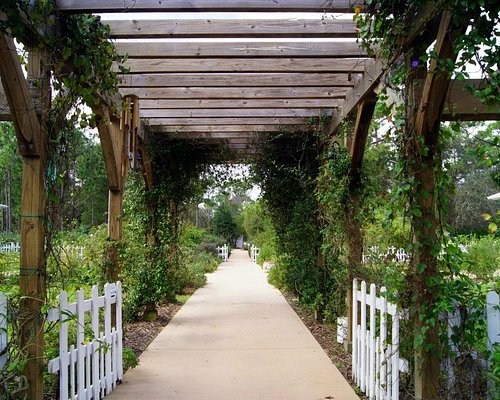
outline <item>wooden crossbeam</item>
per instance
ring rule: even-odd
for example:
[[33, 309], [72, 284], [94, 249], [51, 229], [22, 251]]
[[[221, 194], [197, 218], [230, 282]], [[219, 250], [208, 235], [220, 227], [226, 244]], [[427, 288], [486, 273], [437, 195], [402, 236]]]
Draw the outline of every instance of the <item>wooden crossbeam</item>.
[[289, 11], [304, 12], [324, 12], [326, 11], [331, 13], [352, 11], [357, 1], [339, 0], [250, 0], [243, 1], [225, 0], [171, 0], [165, 1], [149, 0], [55, 0], [58, 11], [91, 13], [116, 12], [186, 12], [190, 11], [201, 12], [215, 11], [220, 12], [243, 12], [274, 11], [285, 12]]
[[216, 118], [239, 117], [319, 117], [323, 115], [329, 115], [332, 110], [325, 110], [310, 108], [294, 108], [246, 109], [241, 109], [146, 109], [141, 110], [141, 116], [148, 119], [157, 118]]
[[[136, 58], [128, 59], [123, 65], [128, 68], [130, 73], [160, 72], [276, 72], [363, 72], [365, 64], [368, 58], [274, 58], [261, 59], [263, 58], [234, 58], [221, 60], [212, 58], [182, 59], [184, 58], [160, 58], [148, 59]], [[114, 70], [119, 70], [116, 66]]]
[[198, 58], [205, 57], [329, 57], [334, 58], [357, 57], [367, 57], [366, 53], [355, 41], [346, 39], [342, 41], [308, 41], [304, 42], [300, 41], [246, 42], [188, 42], [170, 41], [116, 42], [115, 46], [119, 54], [127, 55], [131, 58], [160, 58], [171, 57], [175, 58], [184, 57]]
[[350, 87], [324, 87], [318, 86], [302, 87], [293, 85], [289, 87], [204, 87], [163, 87], [159, 88], [155, 87], [141, 88], [121, 88], [120, 92], [123, 96], [131, 94], [135, 94], [141, 99], [280, 99], [284, 98], [293, 99], [341, 98], [349, 91]]
[[356, 24], [352, 19], [326, 18], [317, 17], [317, 19], [292, 18], [288, 19], [193, 19], [136, 20], [108, 20], [103, 22], [111, 27], [111, 38], [204, 38], [208, 37], [213, 38], [228, 37], [232, 38], [273, 37], [284, 37], [289, 38], [302, 37], [357, 38]]
[[468, 80], [466, 81], [454, 81], [450, 83], [448, 94], [445, 99], [444, 108], [441, 120], [448, 121], [452, 120], [473, 121], [500, 120], [500, 104], [489, 106], [481, 103], [479, 98], [465, 88], [468, 87], [480, 87], [482, 84], [480, 80]]
[[[0, 109], [5, 110], [9, 110], [13, 120], [20, 154], [25, 157], [32, 156], [38, 157], [43, 152], [40, 148], [43, 141], [41, 127], [35, 108], [35, 104], [31, 97], [27, 82], [21, 66], [13, 39], [5, 34], [0, 34], [0, 72], [1, 84], [4, 90], [3, 98], [5, 103], [0, 105]], [[4, 18], [2, 13], [0, 19]]]
[[248, 141], [253, 139], [259, 137], [259, 135], [255, 133], [249, 132], [174, 132], [163, 132], [152, 129], [151, 132], [156, 133], [162, 133], [170, 137], [190, 139], [244, 139]]
[[148, 121], [150, 126], [159, 125], [167, 126], [172, 125], [196, 126], [217, 125], [275, 125], [279, 126], [284, 125], [298, 125], [306, 126], [308, 118], [300, 117], [291, 118], [293, 117], [276, 118], [272, 117], [252, 118], [239, 117], [217, 118], [179, 118], [165, 118], [149, 119]]
[[346, 95], [346, 99], [343, 105], [333, 113], [330, 121], [326, 129], [326, 134], [333, 134], [338, 128], [343, 119], [349, 115], [354, 110], [357, 105], [364, 97], [368, 93], [377, 85], [384, 70], [384, 66], [381, 60], [373, 60], [366, 64], [364, 75]]
[[338, 107], [341, 103], [339, 99], [248, 99], [203, 99], [181, 100], [178, 99], [174, 100], [141, 100], [141, 110], [150, 109], [197, 109], [204, 108], [211, 109], [215, 108], [226, 109], [233, 109], [260, 108], [264, 109], [275, 108], [317, 108], [324, 109]]
[[207, 86], [210, 87], [233, 87], [240, 86], [251, 87], [264, 86], [268, 87], [279, 86], [289, 86], [293, 85], [300, 86], [337, 86], [344, 87], [353, 85], [353, 75], [345, 73], [311, 73], [307, 74], [297, 73], [221, 73], [166, 73], [162, 74], [140, 74], [122, 75], [123, 80], [120, 84], [121, 87], [153, 87], [186, 86], [192, 85], [199, 87]]
[[204, 134], [217, 133], [221, 134], [225, 133], [232, 134], [236, 133], [237, 134], [247, 135], [256, 132], [278, 132], [283, 129], [277, 125], [198, 125], [194, 126], [190, 125], [174, 125], [169, 126], [155, 125], [152, 123], [149, 127], [151, 131], [166, 133], [180, 133], [178, 134], [187, 133], [194, 134], [199, 133]]

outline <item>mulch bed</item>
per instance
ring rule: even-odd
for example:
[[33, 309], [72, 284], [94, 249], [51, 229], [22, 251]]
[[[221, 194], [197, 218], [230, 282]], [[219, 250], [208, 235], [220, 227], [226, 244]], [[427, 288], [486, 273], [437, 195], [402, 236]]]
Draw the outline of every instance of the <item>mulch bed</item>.
[[126, 323], [124, 327], [124, 345], [132, 349], [137, 357], [143, 352], [166, 325], [167, 325], [184, 303], [177, 302], [163, 305], [158, 310], [158, 314], [159, 316], [157, 320], [152, 322], [140, 321], [138, 322]]
[[[334, 364], [339, 370], [345, 378], [355, 390], [357, 386], [352, 379], [351, 370], [352, 362], [350, 353], [346, 352], [342, 344], [337, 343], [337, 330], [335, 325], [325, 324], [315, 319], [313, 311], [302, 306], [292, 294], [283, 292], [284, 297], [318, 342]], [[360, 398], [364, 398], [362, 395]]]

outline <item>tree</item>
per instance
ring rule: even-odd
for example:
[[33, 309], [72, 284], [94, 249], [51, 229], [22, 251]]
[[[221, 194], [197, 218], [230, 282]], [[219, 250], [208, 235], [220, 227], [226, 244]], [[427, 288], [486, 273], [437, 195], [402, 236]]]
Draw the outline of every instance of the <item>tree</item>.
[[223, 201], [215, 210], [213, 219], [211, 225], [211, 232], [215, 234], [224, 238], [226, 242], [230, 243], [234, 243], [238, 235], [236, 223], [234, 219], [229, 205], [227, 201]]

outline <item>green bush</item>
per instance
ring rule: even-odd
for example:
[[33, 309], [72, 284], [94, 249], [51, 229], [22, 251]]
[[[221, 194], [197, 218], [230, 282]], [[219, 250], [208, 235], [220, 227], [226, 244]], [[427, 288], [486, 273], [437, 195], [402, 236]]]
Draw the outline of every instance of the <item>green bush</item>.
[[494, 274], [500, 270], [500, 238], [494, 234], [477, 238], [469, 236], [460, 238], [460, 242], [465, 245], [466, 249], [463, 256], [464, 261], [464, 269], [480, 278], [489, 280], [493, 278]]

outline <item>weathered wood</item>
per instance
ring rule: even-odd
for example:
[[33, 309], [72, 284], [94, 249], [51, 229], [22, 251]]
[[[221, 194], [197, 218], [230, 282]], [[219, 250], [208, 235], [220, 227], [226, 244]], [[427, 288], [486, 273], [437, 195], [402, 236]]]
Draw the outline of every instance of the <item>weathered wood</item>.
[[372, 92], [367, 94], [362, 102], [357, 107], [357, 115], [352, 138], [352, 142], [350, 147], [351, 165], [351, 173], [358, 174], [362, 164], [370, 125], [373, 115], [377, 98], [374, 92]]
[[[43, 395], [44, 341], [44, 317], [41, 309], [45, 303], [46, 290], [45, 221], [46, 190], [45, 185], [45, 177], [47, 157], [46, 142], [51, 92], [44, 57], [37, 52], [33, 51], [29, 53], [27, 72], [27, 78], [36, 84], [37, 96], [41, 99], [44, 106], [40, 120], [32, 109], [33, 125], [15, 124], [16, 127], [39, 129], [31, 134], [39, 136], [37, 142], [38, 146], [36, 158], [33, 154], [23, 154], [23, 163], [22, 186], [20, 221], [20, 233], [21, 241], [19, 286], [21, 298], [18, 315], [20, 330], [19, 335], [20, 345], [27, 360], [23, 372], [28, 382], [27, 397], [34, 400], [41, 400]], [[20, 76], [18, 82], [19, 86], [28, 86], [24, 76]], [[16, 50], [10, 55], [17, 58]], [[28, 103], [31, 98], [27, 97], [23, 102]], [[15, 122], [19, 114], [13, 113]], [[20, 149], [23, 142], [18, 143]], [[1, 59], [0, 65], [5, 60]]]
[[123, 80], [118, 86], [123, 87], [173, 87], [182, 86], [235, 87], [240, 86], [251, 87], [268, 86], [266, 87], [281, 86], [289, 86], [293, 85], [298, 86], [353, 86], [352, 74], [343, 73], [233, 73], [160, 73], [158, 74], [141, 74], [121, 75]]
[[328, 18], [317, 17], [316, 19], [293, 18], [287, 19], [172, 19], [156, 20], [158, 19], [106, 20], [102, 22], [110, 26], [112, 38], [187, 38], [244, 37], [284, 37], [288, 38], [303, 37], [357, 38], [356, 24], [352, 19]]
[[[432, 59], [422, 92], [419, 108], [415, 116], [413, 146], [408, 153], [411, 158], [409, 162], [412, 167], [411, 175], [414, 179], [417, 186], [414, 190], [412, 206], [420, 210], [420, 216], [412, 216], [412, 227], [414, 234], [414, 242], [418, 243], [412, 263], [414, 286], [416, 295], [414, 301], [416, 310], [412, 315], [416, 334], [423, 335], [423, 340], [415, 350], [415, 396], [417, 400], [435, 399], [439, 397], [440, 366], [439, 335], [439, 326], [438, 315], [432, 325], [427, 322], [428, 314], [435, 308], [437, 299], [432, 283], [439, 274], [436, 253], [438, 218], [436, 214], [435, 163], [439, 155], [439, 136], [440, 120], [450, 82], [450, 76], [437, 66], [436, 59]], [[434, 49], [437, 59], [455, 63], [456, 56], [453, 43], [459, 33], [451, 30], [452, 12], [446, 11], [442, 14]], [[422, 332], [424, 325], [426, 330]]]
[[172, 58], [185, 57], [199, 58], [204, 57], [327, 57], [334, 58], [357, 57], [367, 57], [366, 53], [355, 41], [347, 39], [343, 41], [285, 41], [259, 42], [255, 41], [225, 42], [186, 42], [170, 41], [116, 42], [115, 46], [119, 54], [127, 55], [131, 58], [143, 58], [148, 57], [155, 58], [174, 57]]
[[210, 11], [225, 12], [230, 11], [245, 12], [268, 11], [276, 11], [283, 12], [287, 11], [316, 12], [347, 12], [353, 10], [353, 2], [345, 0], [334, 0], [330, 1], [320, 0], [249, 0], [242, 2], [236, 2], [233, 0], [171, 0], [167, 1], [149, 0], [143, 0], [139, 1], [133, 0], [56, 0], [56, 4], [59, 11], [74, 12], [120, 12], [147, 12], [151, 11], [158, 12], [185, 12], [189, 11], [204, 12]]
[[108, 209], [108, 238], [111, 242], [108, 248], [108, 252], [109, 268], [107, 272], [107, 276], [112, 282], [119, 281], [121, 269], [119, 261], [117, 244], [122, 239], [122, 190], [109, 190]]
[[[28, 394], [30, 399], [41, 400], [43, 396], [43, 374], [44, 362], [43, 345], [44, 327], [41, 308], [45, 303], [45, 283], [46, 279], [45, 262], [45, 231], [44, 227], [45, 209], [45, 173], [46, 155], [40, 152], [40, 157], [23, 157], [22, 191], [20, 221], [20, 240], [21, 244], [19, 289], [22, 296], [19, 312], [20, 326], [21, 326], [20, 339], [24, 354], [28, 359], [23, 373], [29, 382]], [[44, 147], [41, 151], [45, 152]]]
[[338, 128], [340, 124], [354, 109], [361, 100], [363, 100], [364, 96], [372, 90], [378, 83], [384, 71], [384, 66], [381, 60], [373, 60], [366, 64], [364, 75], [346, 95], [346, 99], [341, 108], [333, 113], [330, 121], [325, 131], [330, 135], [334, 133]]
[[479, 88], [481, 84], [481, 80], [467, 80], [465, 81], [455, 81], [451, 82], [445, 99], [444, 108], [441, 120], [460, 120], [464, 121], [469, 120], [475, 121], [496, 120], [500, 120], [500, 104], [489, 106], [482, 104], [479, 97], [473, 94], [465, 88], [468, 86]]
[[[365, 63], [370, 59], [366, 58], [266, 58], [264, 62], [261, 58], [234, 58], [221, 60], [212, 58], [182, 59], [183, 58], [149, 59], [133, 58], [126, 61], [123, 65], [128, 68], [130, 73], [157, 72], [155, 73], [167, 72], [280, 72], [363, 72]], [[118, 66], [113, 67], [118, 72]]]
[[[4, 34], [0, 34], [0, 76], [5, 95], [15, 128], [19, 151], [22, 156], [39, 156], [41, 151], [40, 146], [42, 139], [41, 127], [37, 115], [34, 102], [31, 98], [27, 82], [17, 55], [16, 47], [12, 38]], [[0, 19], [4, 18], [3, 14], [0, 14]]]
[[120, 130], [119, 121], [111, 115], [110, 111], [108, 106], [101, 102], [100, 104], [93, 107], [93, 111], [97, 116], [97, 126], [104, 158], [108, 183], [108, 187], [110, 190], [119, 191], [122, 187], [122, 176], [120, 167], [121, 163], [121, 152], [118, 143], [121, 136]]
[[290, 99], [297, 98], [336, 98], [344, 96], [349, 89], [348, 87], [321, 87], [315, 86], [307, 87], [293, 86], [287, 87], [241, 87], [237, 88], [227, 87], [223, 88], [215, 87], [188, 87], [134, 88], [120, 88], [121, 95], [135, 94], [142, 99], [214, 99], [218, 98], [225, 99], [243, 99], [250, 98], [261, 99], [286, 98]]
[[275, 108], [319, 108], [321, 109], [338, 107], [341, 103], [338, 99], [261, 99], [257, 100], [253, 99], [244, 100], [234, 99], [224, 99], [220, 100], [210, 99], [204, 99], [196, 100], [141, 100], [141, 110], [152, 109], [194, 109], [205, 108], [212, 109], [216, 108], [223, 109], [233, 109], [260, 108], [264, 109]]
[[141, 170], [146, 187], [146, 190], [150, 191], [153, 187], [153, 172], [151, 160], [151, 156], [149, 151], [145, 145], [142, 139], [139, 139], [139, 145], [138, 150], [141, 156], [141, 166], [142, 166]]
[[206, 125], [282, 125], [307, 125], [307, 118], [300, 117], [292, 118], [272, 118], [268, 117], [256, 118], [250, 118], [232, 117], [230, 118], [166, 118], [154, 119], [154, 121], [150, 122], [150, 125], [162, 125], [166, 126], [173, 125], [183, 125], [187, 126]]
[[212, 118], [219, 117], [223, 118], [230, 117], [319, 117], [323, 115], [329, 115], [330, 111], [318, 109], [279, 108], [269, 109], [243, 109], [147, 109], [141, 111], [141, 117], [149, 119], [151, 124], [155, 124], [154, 119], [159, 118]]
[[243, 132], [175, 132], [177, 131], [169, 132], [164, 132], [152, 131], [155, 133], [163, 133], [169, 137], [172, 137], [184, 139], [243, 139], [247, 140], [259, 137], [261, 135], [265, 135], [265, 133]]
[[[362, 163], [371, 120], [374, 112], [377, 98], [375, 94], [372, 92], [365, 96], [364, 100], [358, 106], [356, 120], [354, 126], [350, 148], [351, 164], [349, 187], [349, 201], [344, 210], [346, 225], [346, 237], [348, 248], [348, 281], [352, 283], [356, 273], [362, 266], [363, 238], [359, 216], [361, 199], [360, 192], [362, 183], [360, 173]], [[348, 325], [347, 340], [347, 345], [352, 344], [352, 328], [353, 308], [352, 287], [347, 292]]]
[[200, 132], [252, 132], [276, 132], [281, 130], [280, 126], [272, 125], [209, 125], [203, 126], [204, 125], [197, 126], [183, 125], [163, 126], [153, 124], [149, 125], [152, 132], [162, 132], [166, 133], [171, 132], [193, 132], [191, 133]]

